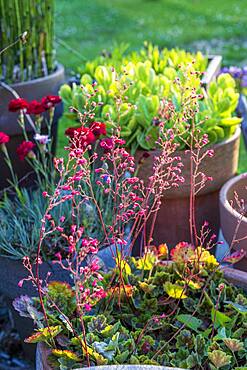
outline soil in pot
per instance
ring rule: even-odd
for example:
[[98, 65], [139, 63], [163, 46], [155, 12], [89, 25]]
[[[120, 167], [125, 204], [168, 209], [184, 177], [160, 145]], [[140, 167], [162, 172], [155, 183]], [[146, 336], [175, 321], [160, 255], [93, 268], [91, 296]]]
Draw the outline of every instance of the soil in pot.
[[[243, 199], [245, 202], [245, 206], [247, 206], [247, 173], [244, 173], [229, 180], [222, 188], [220, 192], [220, 208], [221, 226], [224, 237], [228, 244], [236, 250], [243, 250], [247, 253], [247, 212], [243, 211], [244, 213], [244, 217], [241, 217], [242, 212], [239, 208], [239, 206], [236, 201], [235, 193], [238, 194], [239, 199]], [[247, 271], [247, 254], [241, 261], [236, 264], [236, 268]], [[233, 235], [235, 235], [235, 239], [240, 241], [232, 245]], [[238, 227], [238, 225], [240, 218], [242, 219]]]
[[[219, 202], [218, 198], [220, 189], [225, 182], [236, 174], [238, 164], [240, 137], [240, 128], [238, 128], [233, 136], [229, 139], [213, 146], [214, 154], [213, 158], [206, 157], [202, 163], [201, 167], [201, 171], [214, 179], [196, 196], [196, 210], [197, 230], [199, 231], [204, 221], [208, 221], [209, 226], [214, 234], [218, 235], [220, 225]], [[190, 167], [190, 155], [184, 151], [180, 151], [176, 154], [179, 155], [184, 166], [182, 172], [185, 182], [177, 188], [170, 189], [164, 193], [160, 210], [157, 217], [153, 238], [156, 244], [165, 242], [171, 247], [175, 245], [180, 241], [190, 241], [189, 221]], [[149, 175], [151, 176], [154, 157], [158, 155], [158, 151], [151, 151], [149, 156], [144, 162], [139, 171], [139, 177], [147, 183]], [[136, 156], [136, 164], [142, 156], [143, 157], [143, 151], [137, 151]]]
[[[23, 140], [22, 131], [18, 123], [18, 113], [8, 112], [8, 105], [10, 100], [14, 98], [13, 94], [8, 90], [1, 86], [0, 87], [0, 99], [1, 103], [0, 112], [0, 131], [4, 132], [10, 136], [10, 141], [7, 145], [10, 157], [14, 166], [14, 169], [20, 179], [22, 178], [30, 172], [30, 167], [26, 161], [20, 161], [16, 154], [16, 148]], [[65, 79], [63, 66], [59, 65], [56, 71], [48, 76], [21, 83], [13, 84], [11, 87], [17, 92], [19, 96], [29, 101], [34, 100], [41, 100], [42, 97], [48, 95], [53, 95], [57, 94], [59, 88]], [[2, 189], [9, 185], [6, 178], [10, 178], [9, 170], [6, 164], [5, 164], [3, 155], [0, 151], [1, 174], [0, 181], [0, 189]], [[54, 116], [52, 137], [54, 142], [53, 149], [55, 152], [55, 147], [56, 141], [58, 120], [62, 113], [62, 105], [60, 104], [57, 108]], [[32, 130], [31, 126], [27, 124], [27, 131], [32, 139]], [[23, 181], [23, 185], [27, 185], [28, 181]]]

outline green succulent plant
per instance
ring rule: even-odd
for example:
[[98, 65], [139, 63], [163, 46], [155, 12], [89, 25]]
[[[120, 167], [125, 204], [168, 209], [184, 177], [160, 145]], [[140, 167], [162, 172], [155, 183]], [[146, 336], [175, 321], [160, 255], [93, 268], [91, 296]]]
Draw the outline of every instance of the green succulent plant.
[[[97, 96], [102, 105], [95, 110], [95, 120], [103, 121], [108, 125], [109, 133], [113, 123], [119, 121], [121, 128], [121, 135], [126, 141], [127, 146], [134, 152], [138, 148], [150, 150], [155, 148], [158, 135], [158, 128], [156, 122], [162, 108], [162, 100], [170, 101], [174, 106], [175, 110], [179, 112], [183, 101], [182, 88], [173, 82], [179, 78], [184, 87], [190, 91], [195, 87], [204, 97], [200, 104], [200, 110], [197, 115], [197, 123], [200, 127], [201, 132], [208, 134], [210, 144], [216, 143], [226, 139], [234, 133], [241, 119], [234, 116], [238, 101], [239, 95], [236, 90], [235, 81], [229, 74], [223, 74], [210, 84], [207, 92], [200, 85], [200, 80], [196, 72], [204, 72], [207, 65], [207, 59], [201, 53], [191, 54], [181, 50], [170, 50], [164, 49], [160, 51], [157, 47], [150, 45], [138, 52], [121, 56], [117, 48], [111, 56], [97, 58], [83, 66], [80, 82], [84, 87], [82, 92], [81, 87], [75, 84], [62, 86], [60, 91], [65, 107], [64, 117], [71, 121], [71, 125], [75, 124], [78, 115], [68, 112], [70, 105], [82, 112], [85, 101], [85, 94], [92, 93], [92, 83], [96, 81], [98, 92]], [[186, 134], [181, 138], [185, 130], [185, 125], [181, 123], [180, 127], [176, 127], [178, 134], [178, 141], [181, 150], [185, 148]], [[173, 122], [169, 122], [169, 117], [166, 122], [167, 128], [173, 128]], [[116, 100], [117, 95], [123, 98], [120, 103]], [[184, 73], [189, 76], [185, 81]], [[187, 129], [187, 137], [191, 131]], [[188, 120], [187, 124], [192, 124]]]

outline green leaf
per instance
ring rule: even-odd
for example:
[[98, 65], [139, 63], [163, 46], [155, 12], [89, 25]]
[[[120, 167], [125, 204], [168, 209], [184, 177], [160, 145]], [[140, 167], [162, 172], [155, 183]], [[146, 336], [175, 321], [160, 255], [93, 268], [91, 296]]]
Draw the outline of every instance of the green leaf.
[[220, 368], [224, 366], [228, 365], [232, 362], [231, 361], [232, 356], [226, 354], [222, 351], [220, 350], [216, 350], [212, 352], [211, 352], [208, 354], [209, 360], [213, 363], [216, 368]]
[[136, 260], [133, 260], [137, 269], [143, 270], [147, 270], [147, 271], [151, 270], [154, 266], [156, 262], [156, 256], [152, 253], [147, 252], [143, 257]]
[[107, 337], [111, 337], [118, 331], [121, 324], [119, 321], [117, 322], [113, 325], [108, 325], [102, 330], [100, 334], [104, 337], [107, 338]]
[[242, 118], [236, 117], [228, 117], [226, 118], [222, 118], [219, 123], [222, 126], [232, 126], [240, 124], [242, 122]]
[[127, 275], [131, 275], [131, 268], [129, 264], [124, 260], [123, 260], [121, 256], [120, 256], [115, 259], [116, 263], [116, 267], [117, 269], [122, 271], [123, 272]]
[[186, 325], [185, 326], [197, 332], [198, 332], [198, 330], [202, 325], [203, 321], [189, 314], [181, 314], [176, 317], [176, 319], [182, 323]]
[[226, 328], [224, 327], [223, 327], [218, 330], [218, 334], [216, 336], [215, 335], [213, 339], [215, 340], [213, 341], [220, 340], [227, 338], [226, 332]]
[[70, 103], [71, 103], [72, 97], [72, 91], [70, 86], [66, 84], [65, 84], [63, 85], [62, 85], [59, 91], [59, 94], [64, 101]]
[[184, 292], [184, 288], [178, 285], [170, 283], [171, 282], [166, 282], [163, 287], [168, 295], [169, 296], [173, 298], [179, 299], [183, 299], [187, 298], [187, 296]]
[[94, 350], [105, 358], [111, 361], [114, 357], [116, 352], [116, 349], [112, 348], [110, 349], [108, 344], [104, 342], [94, 342], [93, 345]]
[[227, 303], [232, 307], [239, 313], [245, 315], [247, 314], [247, 307], [231, 301], [226, 301], [226, 303]]
[[55, 337], [62, 331], [62, 327], [58, 325], [59, 326], [52, 326], [41, 329], [40, 330], [36, 332], [31, 336], [26, 339], [25, 340], [26, 343], [33, 343], [46, 342]]
[[222, 313], [219, 311], [212, 308], [211, 313], [211, 315], [212, 323], [213, 321], [216, 328], [221, 327], [226, 327], [227, 325], [227, 324], [231, 323], [232, 319], [228, 316], [226, 314]]
[[227, 338], [226, 338], [223, 340], [225, 345], [233, 352], [237, 352], [244, 349], [244, 343], [237, 339]]
[[116, 359], [117, 363], [121, 364], [126, 363], [126, 359], [127, 360], [129, 355], [129, 351], [127, 350], [121, 353], [116, 356], [115, 357], [115, 361]]

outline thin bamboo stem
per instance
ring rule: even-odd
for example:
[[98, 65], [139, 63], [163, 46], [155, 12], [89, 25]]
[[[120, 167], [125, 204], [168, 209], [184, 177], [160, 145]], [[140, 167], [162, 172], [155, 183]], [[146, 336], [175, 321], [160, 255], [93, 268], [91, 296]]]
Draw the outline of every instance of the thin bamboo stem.
[[[0, 0], [0, 68], [0, 76], [3, 81], [7, 83], [18, 82], [37, 78], [51, 73], [54, 69], [54, 4], [55, 0]], [[27, 42], [20, 37], [27, 31]]]

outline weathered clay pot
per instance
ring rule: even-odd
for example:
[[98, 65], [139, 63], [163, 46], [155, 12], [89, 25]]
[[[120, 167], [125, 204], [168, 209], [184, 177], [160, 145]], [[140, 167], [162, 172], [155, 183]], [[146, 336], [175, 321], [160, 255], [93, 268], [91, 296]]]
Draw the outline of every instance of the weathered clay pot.
[[[231, 283], [238, 287], [242, 288], [247, 291], [247, 273], [239, 270], [226, 267], [222, 267], [223, 272], [226, 279]], [[82, 369], [109, 370], [130, 370], [134, 369], [139, 370], [143, 369], [152, 370], [167, 370], [171, 369], [178, 370], [183, 370], [179, 368], [174, 368], [158, 366], [144, 365], [120, 365], [118, 366], [102, 366], [96, 367], [84, 368]], [[36, 359], [36, 370], [52, 370], [50, 366], [47, 363], [47, 357], [49, 354], [49, 349], [42, 343], [37, 344]], [[79, 370], [83, 368], [79, 368], [75, 370]]]
[[[213, 181], [207, 183], [206, 187], [202, 190], [196, 198], [196, 211], [197, 229], [199, 231], [204, 221], [208, 221], [213, 233], [218, 235], [220, 223], [219, 206], [219, 202], [218, 197], [220, 189], [225, 182], [236, 174], [238, 165], [240, 137], [240, 128], [238, 128], [233, 136], [229, 139], [211, 147], [214, 151], [213, 159], [207, 156], [203, 161], [201, 167], [201, 171], [207, 175], [213, 177]], [[190, 241], [189, 222], [189, 207], [190, 185], [190, 154], [184, 151], [180, 151], [176, 153], [179, 155], [184, 166], [182, 170], [182, 174], [186, 181], [177, 188], [170, 189], [164, 193], [161, 206], [156, 220], [154, 232], [154, 244], [166, 242], [169, 246], [173, 246], [181, 241]], [[158, 155], [159, 151], [151, 151], [149, 156], [140, 168], [138, 175], [147, 183], [149, 177], [152, 173], [152, 169], [154, 157]], [[136, 164], [143, 154], [143, 151], [137, 151], [136, 156]]]
[[[23, 140], [23, 136], [22, 131], [17, 121], [18, 115], [17, 113], [9, 112], [8, 107], [9, 101], [14, 98], [13, 94], [0, 85], [0, 131], [4, 132], [10, 136], [10, 141], [7, 145], [8, 150], [16, 173], [21, 180], [31, 170], [26, 161], [20, 161], [16, 154], [16, 148]], [[59, 65], [56, 71], [48, 76], [25, 82], [14, 84], [11, 87], [17, 92], [19, 96], [29, 101], [34, 100], [39, 100], [46, 95], [57, 94], [59, 88], [65, 79], [63, 66]], [[10, 176], [9, 170], [4, 160], [4, 156], [0, 150], [1, 177], [0, 178], [0, 189], [2, 189], [9, 185], [6, 179], [11, 177]], [[62, 113], [62, 105], [60, 104], [56, 109], [54, 116], [52, 138], [53, 136], [53, 150], [55, 150], [57, 131], [57, 126], [58, 120]], [[32, 128], [28, 123], [26, 126], [27, 131], [30, 135], [30, 139], [32, 139]]]
[[[231, 179], [225, 183], [220, 192], [220, 208], [221, 228], [225, 239], [231, 247], [233, 237], [234, 235], [241, 216], [238, 209], [235, 198], [234, 193], [236, 192], [240, 199], [244, 199], [247, 204], [247, 172]], [[246, 210], [246, 216], [242, 218], [241, 222], [239, 226], [236, 234], [235, 239], [242, 239], [237, 243], [235, 243], [232, 247], [237, 250], [244, 249], [247, 255], [247, 238], [243, 239], [244, 238], [247, 237], [247, 208]], [[236, 267], [245, 271], [247, 271], [247, 256], [240, 261], [240, 262], [236, 264]]]

